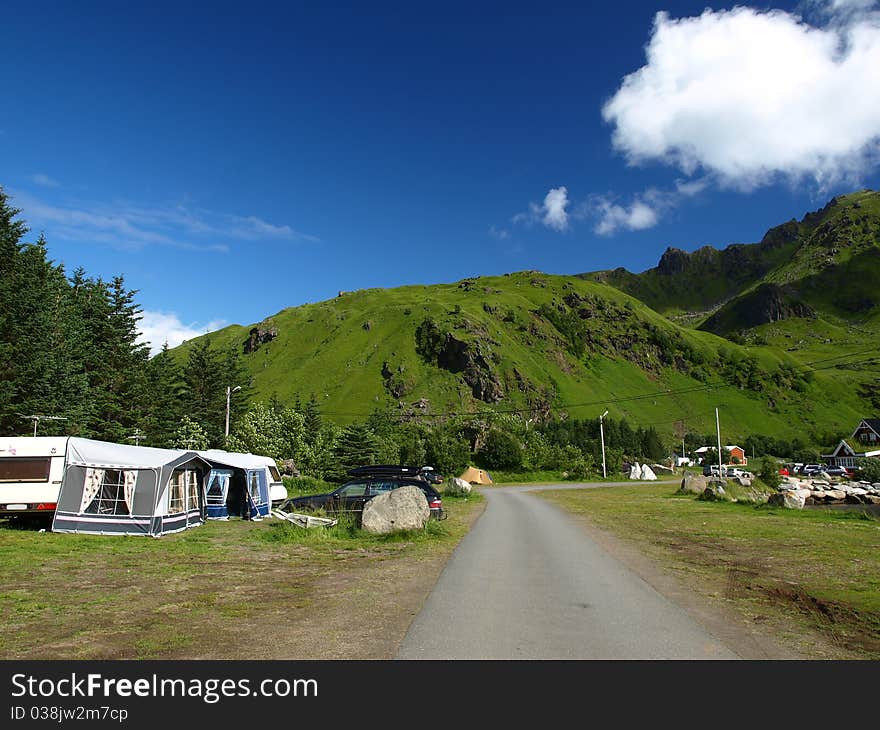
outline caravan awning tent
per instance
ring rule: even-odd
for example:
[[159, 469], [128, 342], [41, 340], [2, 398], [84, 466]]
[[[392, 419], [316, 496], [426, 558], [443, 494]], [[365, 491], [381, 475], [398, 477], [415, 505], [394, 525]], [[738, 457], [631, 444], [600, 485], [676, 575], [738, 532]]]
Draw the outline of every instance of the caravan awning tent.
[[203, 523], [206, 516], [204, 483], [211, 465], [194, 452], [125, 445], [72, 437], [68, 443], [65, 469], [52, 528], [56, 532], [107, 534], [134, 534], [155, 536], [178, 531]]
[[206, 485], [207, 515], [209, 519], [227, 519], [231, 517], [248, 517], [252, 519], [270, 514], [270, 476], [267, 464], [268, 457], [264, 457], [245, 453], [227, 452], [220, 450], [210, 450], [196, 453], [210, 463], [212, 468]]

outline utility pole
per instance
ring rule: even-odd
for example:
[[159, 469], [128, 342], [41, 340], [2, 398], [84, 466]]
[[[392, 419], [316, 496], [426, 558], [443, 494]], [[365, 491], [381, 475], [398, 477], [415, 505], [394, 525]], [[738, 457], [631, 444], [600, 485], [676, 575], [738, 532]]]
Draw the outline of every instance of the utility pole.
[[721, 446], [720, 431], [719, 410], [717, 406], [715, 409], [716, 420], [717, 442], [718, 455], [719, 473], [719, 479], [722, 475], [722, 455]]
[[230, 415], [231, 393], [235, 392], [241, 389], [241, 386], [235, 386], [233, 389], [231, 386], [227, 386], [226, 391], [226, 407], [225, 430], [225, 436], [228, 440], [230, 424]]
[[130, 440], [134, 440], [136, 446], [139, 446], [139, 441], [145, 439], [145, 437], [142, 433], [139, 428], [136, 428], [133, 434], [127, 438]]
[[604, 428], [603, 421], [604, 417], [608, 414], [607, 408], [604, 413], [599, 417], [600, 423], [600, 434], [601, 444], [602, 458], [603, 474], [603, 478], [607, 478], [606, 467], [605, 447], [604, 442]]

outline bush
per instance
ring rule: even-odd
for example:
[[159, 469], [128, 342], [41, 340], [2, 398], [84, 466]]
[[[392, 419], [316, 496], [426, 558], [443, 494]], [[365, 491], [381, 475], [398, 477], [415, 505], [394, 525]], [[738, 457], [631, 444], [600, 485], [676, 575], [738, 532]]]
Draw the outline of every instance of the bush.
[[880, 482], [880, 458], [864, 458], [858, 460], [858, 465], [861, 469], [858, 475], [858, 479], [871, 482]]
[[522, 449], [517, 441], [508, 434], [496, 429], [491, 429], [487, 435], [485, 442], [478, 455], [483, 467], [489, 469], [518, 469], [523, 463]]
[[781, 477], [779, 473], [778, 466], [774, 459], [766, 457], [761, 460], [760, 468], [758, 474], [759, 478], [769, 487], [775, 489], [781, 484]]

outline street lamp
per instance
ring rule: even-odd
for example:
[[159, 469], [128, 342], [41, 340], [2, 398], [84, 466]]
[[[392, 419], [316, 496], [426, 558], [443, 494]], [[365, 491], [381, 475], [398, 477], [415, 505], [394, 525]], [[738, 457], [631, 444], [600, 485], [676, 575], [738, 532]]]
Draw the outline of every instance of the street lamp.
[[603, 421], [604, 417], [608, 414], [607, 408], [599, 418], [600, 422], [600, 432], [602, 455], [603, 474], [603, 478], [607, 478], [606, 467], [605, 447], [604, 442], [604, 430]]
[[226, 409], [225, 432], [225, 436], [228, 440], [229, 433], [230, 415], [230, 411], [231, 393], [241, 390], [241, 386], [235, 386], [233, 389], [231, 386], [227, 386], [226, 391]]

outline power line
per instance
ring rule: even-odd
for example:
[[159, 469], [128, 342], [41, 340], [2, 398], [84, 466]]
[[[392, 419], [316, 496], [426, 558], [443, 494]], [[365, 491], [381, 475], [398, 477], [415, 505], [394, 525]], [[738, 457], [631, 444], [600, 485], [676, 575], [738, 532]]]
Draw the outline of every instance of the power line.
[[[658, 391], [631, 396], [607, 398], [584, 402], [553, 405], [553, 410], [558, 410], [627, 402], [651, 398], [679, 395], [711, 390], [722, 387], [722, 384], [707, 384], [709, 385], [691, 386], [675, 390]], [[424, 417], [480, 416], [481, 413], [449, 411], [447, 412], [417, 414]], [[503, 409], [492, 409], [490, 415], [507, 413], [513, 414], [531, 413], [539, 409], [534, 407]], [[326, 411], [323, 415], [357, 417], [365, 415], [362, 413], [348, 413], [333, 411]]]

